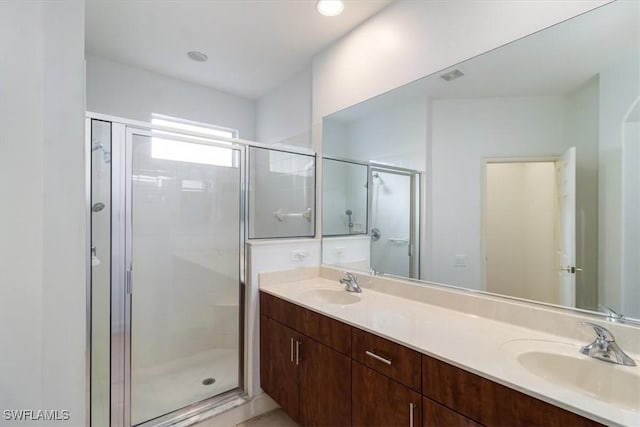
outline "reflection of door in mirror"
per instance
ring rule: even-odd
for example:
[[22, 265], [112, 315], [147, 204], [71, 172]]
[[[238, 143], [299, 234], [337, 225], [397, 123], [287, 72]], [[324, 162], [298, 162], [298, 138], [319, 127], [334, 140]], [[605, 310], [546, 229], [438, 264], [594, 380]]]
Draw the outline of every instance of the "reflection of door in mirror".
[[486, 291], [570, 306], [575, 306], [575, 148], [570, 148], [560, 159], [518, 159], [491, 161], [486, 162], [485, 224]]
[[417, 277], [417, 271], [414, 252], [416, 247], [415, 234], [417, 223], [415, 214], [416, 196], [414, 185], [416, 172], [382, 169], [370, 167], [369, 190], [371, 229], [371, 267], [375, 272], [396, 275], [406, 277]]
[[623, 203], [623, 219], [622, 223], [623, 229], [623, 283], [620, 301], [616, 306], [615, 301], [608, 302], [613, 306], [629, 317], [640, 318], [640, 262], [640, 220], [640, 169], [637, 165], [640, 165], [640, 99], [637, 99], [625, 118], [623, 130]]

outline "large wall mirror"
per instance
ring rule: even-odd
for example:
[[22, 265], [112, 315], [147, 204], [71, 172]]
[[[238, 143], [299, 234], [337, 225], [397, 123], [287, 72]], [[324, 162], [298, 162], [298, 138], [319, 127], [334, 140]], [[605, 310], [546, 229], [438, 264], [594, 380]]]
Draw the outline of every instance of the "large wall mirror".
[[[597, 311], [610, 310], [640, 319], [640, 2], [619, 0], [389, 92], [323, 118], [323, 169], [336, 168], [326, 157], [367, 166], [366, 175], [350, 181], [333, 172], [323, 183], [323, 200], [343, 200], [339, 206], [323, 206], [323, 225], [332, 214], [338, 226], [323, 230], [323, 263], [382, 274], [390, 274], [559, 305]], [[362, 206], [366, 193], [368, 212], [351, 222], [345, 213], [353, 206]], [[384, 264], [375, 259], [382, 241]]]

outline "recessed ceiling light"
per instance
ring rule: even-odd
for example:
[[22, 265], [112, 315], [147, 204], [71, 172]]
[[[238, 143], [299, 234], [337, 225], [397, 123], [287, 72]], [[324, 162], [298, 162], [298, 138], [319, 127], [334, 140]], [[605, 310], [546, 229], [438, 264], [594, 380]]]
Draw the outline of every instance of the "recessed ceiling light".
[[205, 54], [199, 51], [189, 51], [187, 54], [189, 58], [197, 62], [205, 62], [208, 60], [208, 56]]
[[341, 0], [318, 0], [316, 6], [319, 13], [325, 16], [336, 16], [342, 13], [344, 9], [344, 2]]

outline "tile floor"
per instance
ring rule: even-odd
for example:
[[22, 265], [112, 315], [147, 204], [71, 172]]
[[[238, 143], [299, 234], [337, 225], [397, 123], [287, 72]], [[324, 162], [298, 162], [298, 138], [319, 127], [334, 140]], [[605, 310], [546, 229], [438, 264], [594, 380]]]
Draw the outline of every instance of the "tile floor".
[[253, 418], [239, 424], [237, 424], [237, 427], [298, 427], [298, 424], [293, 421], [283, 410], [279, 408]]

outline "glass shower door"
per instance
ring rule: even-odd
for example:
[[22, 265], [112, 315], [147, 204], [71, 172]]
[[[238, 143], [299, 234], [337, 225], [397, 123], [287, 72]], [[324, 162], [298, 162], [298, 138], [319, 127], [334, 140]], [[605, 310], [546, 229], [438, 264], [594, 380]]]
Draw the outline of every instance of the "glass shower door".
[[233, 146], [189, 142], [166, 136], [159, 137], [131, 132], [127, 137], [129, 197], [127, 202], [130, 221], [128, 233], [128, 256], [130, 264], [130, 307], [131, 425], [137, 425], [239, 387], [240, 370], [241, 202], [241, 151]]
[[370, 168], [369, 189], [370, 193], [371, 247], [371, 268], [378, 273], [390, 274], [405, 277], [417, 277], [414, 256], [417, 249], [416, 238], [416, 222], [415, 178], [417, 174], [413, 172]]

